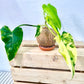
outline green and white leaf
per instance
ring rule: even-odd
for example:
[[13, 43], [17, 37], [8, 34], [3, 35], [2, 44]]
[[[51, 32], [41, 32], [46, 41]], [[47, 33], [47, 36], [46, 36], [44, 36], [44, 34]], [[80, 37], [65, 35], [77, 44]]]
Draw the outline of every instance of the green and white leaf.
[[[61, 28], [61, 22], [58, 16], [57, 11], [57, 10], [53, 5], [49, 4], [47, 5], [43, 4], [42, 6], [45, 16], [49, 16], [53, 22], [56, 26], [58, 29], [59, 27], [59, 31]], [[45, 15], [45, 13], [46, 13], [46, 14]]]
[[59, 45], [59, 51], [62, 55], [64, 58], [72, 73], [72, 78], [73, 78], [75, 71], [75, 66], [77, 58], [77, 53], [76, 48], [74, 44], [73, 38], [72, 37], [69, 33], [65, 32], [63, 32], [61, 36], [61, 38], [57, 37], [56, 36], [56, 40]]
[[53, 29], [56, 33], [58, 36], [59, 34], [59, 33], [58, 29], [51, 18], [48, 16], [47, 15], [45, 19], [47, 22]]
[[9, 26], [3, 26], [1, 29], [1, 38], [4, 43], [5, 43], [5, 47], [6, 51], [9, 61], [11, 61], [15, 56], [21, 44], [23, 37], [23, 33], [22, 28], [18, 27], [17, 27], [12, 31], [7, 27]]

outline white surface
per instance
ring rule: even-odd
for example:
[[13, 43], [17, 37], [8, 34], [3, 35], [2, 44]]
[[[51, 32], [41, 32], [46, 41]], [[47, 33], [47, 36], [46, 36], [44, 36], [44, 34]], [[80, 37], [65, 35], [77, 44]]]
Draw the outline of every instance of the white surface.
[[[56, 7], [58, 11], [58, 14], [61, 20], [63, 28], [63, 30], [65, 30], [71, 33], [73, 36], [75, 40], [84, 41], [83, 37], [84, 35], [84, 0], [0, 0], [0, 27], [4, 26], [2, 25], [8, 25], [13, 31], [14, 27], [15, 27], [20, 24], [24, 23], [35, 24], [44, 24], [44, 20], [43, 16], [42, 7], [41, 7], [43, 3], [50, 3]], [[4, 50], [3, 45], [4, 44], [0, 43], [0, 70], [9, 70], [9, 66], [5, 51]], [[35, 28], [29, 27], [24, 27], [23, 29], [24, 33], [24, 38], [22, 39], [28, 40], [35, 40], [34, 34], [35, 36]]]
[[0, 72], [0, 84], [15, 84], [12, 82], [14, 82], [12, 78], [11, 72]]

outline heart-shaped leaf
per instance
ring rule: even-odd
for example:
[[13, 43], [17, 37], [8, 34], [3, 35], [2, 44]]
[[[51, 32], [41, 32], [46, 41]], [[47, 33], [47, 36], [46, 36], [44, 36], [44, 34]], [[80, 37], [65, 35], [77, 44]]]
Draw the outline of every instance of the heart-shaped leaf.
[[9, 26], [3, 26], [1, 29], [1, 38], [4, 43], [5, 43], [5, 47], [6, 51], [9, 61], [11, 61], [15, 56], [21, 44], [23, 37], [23, 33], [22, 28], [18, 27], [17, 27], [12, 31], [7, 27]]

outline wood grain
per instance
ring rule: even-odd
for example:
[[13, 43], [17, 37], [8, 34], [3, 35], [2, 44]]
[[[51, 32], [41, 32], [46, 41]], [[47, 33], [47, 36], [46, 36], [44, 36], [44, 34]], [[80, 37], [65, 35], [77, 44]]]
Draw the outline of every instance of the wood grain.
[[84, 83], [84, 74], [82, 73], [75, 73], [75, 75], [72, 81], [71, 78], [71, 72], [67, 72], [63, 71], [65, 72], [61, 71], [57, 71], [47, 70], [31, 69], [27, 69], [17, 68], [12, 68], [13, 78], [17, 81], [26, 81], [35, 82], [48, 83], [52, 84], [57, 82], [60, 83], [58, 82], [63, 82], [65, 84], [69, 84], [69, 80], [71, 82], [75, 81], [76, 82], [80, 82], [80, 81]]
[[[27, 40], [29, 41], [25, 40], [22, 42], [22, 46], [25, 47], [38, 47], [38, 45], [37, 41], [29, 40], [31, 41]], [[81, 47], [79, 48], [84, 48], [84, 42], [80, 41], [75, 41], [75, 44], [77, 48]], [[56, 47], [58, 47], [57, 42], [56, 45], [55, 43]]]
[[[43, 51], [41, 50], [37, 47], [21, 47], [18, 52], [15, 58], [15, 59], [10, 62], [11, 66], [21, 66], [25, 67], [23, 66], [28, 67], [34, 67], [49, 68], [64, 69], [69, 69], [66, 64], [64, 59], [63, 56], [60, 55], [58, 51], [58, 48], [53, 49], [55, 50], [49, 51]], [[84, 71], [84, 48], [77, 48], [77, 59], [78, 57], [76, 65], [76, 70]]]
[[[19, 50], [18, 51], [16, 56], [10, 63], [12, 71], [14, 82], [15, 80], [14, 84], [39, 84], [39, 81], [42, 84], [84, 84], [84, 43], [82, 42], [75, 42], [75, 43], [77, 50], [77, 57], [76, 70], [75, 68], [76, 72], [75, 75], [72, 81], [71, 78], [71, 72], [69, 70], [68, 66], [67, 66], [65, 61], [63, 57], [63, 55], [62, 57], [58, 51], [58, 46], [56, 43], [56, 48], [54, 50], [50, 51], [43, 51], [38, 48], [38, 43], [35, 41], [23, 41], [21, 45]], [[18, 81], [20, 82], [17, 82]]]
[[14, 82], [14, 84], [36, 84], [34, 83], [28, 83], [18, 82]]
[[[67, 81], [57, 81], [54, 83], [50, 83], [53, 84], [84, 84], [84, 82], [78, 81], [69, 81], [65, 80]], [[50, 84], [48, 83], [26, 83], [18, 82], [14, 82], [14, 84]]]

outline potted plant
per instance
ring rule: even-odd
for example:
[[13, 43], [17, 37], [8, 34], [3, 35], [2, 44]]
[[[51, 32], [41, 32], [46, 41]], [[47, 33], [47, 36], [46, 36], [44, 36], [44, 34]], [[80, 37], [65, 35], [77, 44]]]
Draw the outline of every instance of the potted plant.
[[[21, 27], [24, 26], [32, 26], [37, 28], [35, 36], [36, 36], [38, 42], [42, 41], [38, 38], [44, 38], [40, 36], [40, 35], [46, 31], [52, 33], [50, 34], [54, 36], [50, 36], [53, 37], [54, 40], [50, 43], [53, 43], [53, 45], [51, 45], [48, 47], [53, 46], [54, 46], [55, 40], [58, 44], [59, 48], [59, 52], [64, 58], [72, 73], [72, 78], [73, 78], [75, 71], [75, 66], [77, 58], [76, 49], [76, 47], [75, 47], [73, 38], [70, 33], [63, 31], [62, 34], [60, 33], [61, 27], [61, 22], [58, 16], [56, 8], [50, 4], [47, 5], [45, 4], [42, 5], [44, 17], [46, 22], [46, 26], [45, 24], [43, 28], [43, 25], [34, 25], [26, 24], [22, 24], [18, 26], [12, 31], [10, 30], [8, 26], [4, 26], [0, 29], [1, 33], [1, 38], [4, 43], [5, 43], [5, 47], [6, 51], [9, 61], [11, 61], [15, 56], [21, 44], [23, 37], [23, 32]], [[44, 45], [45, 47], [44, 42], [42, 46]], [[48, 34], [47, 36], [49, 36]], [[48, 41], [50, 41], [49, 39]], [[43, 29], [45, 30], [42, 30]], [[45, 39], [46, 41], [46, 38]], [[46, 43], [47, 45], [47, 42]]]
[[[39, 48], [45, 51], [53, 50], [55, 48], [55, 44], [56, 40], [54, 40], [54, 36], [55, 37], [49, 30], [48, 27], [44, 25], [43, 27], [42, 25], [42, 30], [39, 36], [36, 37], [37, 41], [39, 44]], [[53, 32], [53, 29], [52, 30]], [[55, 32], [54, 31], [54, 33], [55, 33]]]

